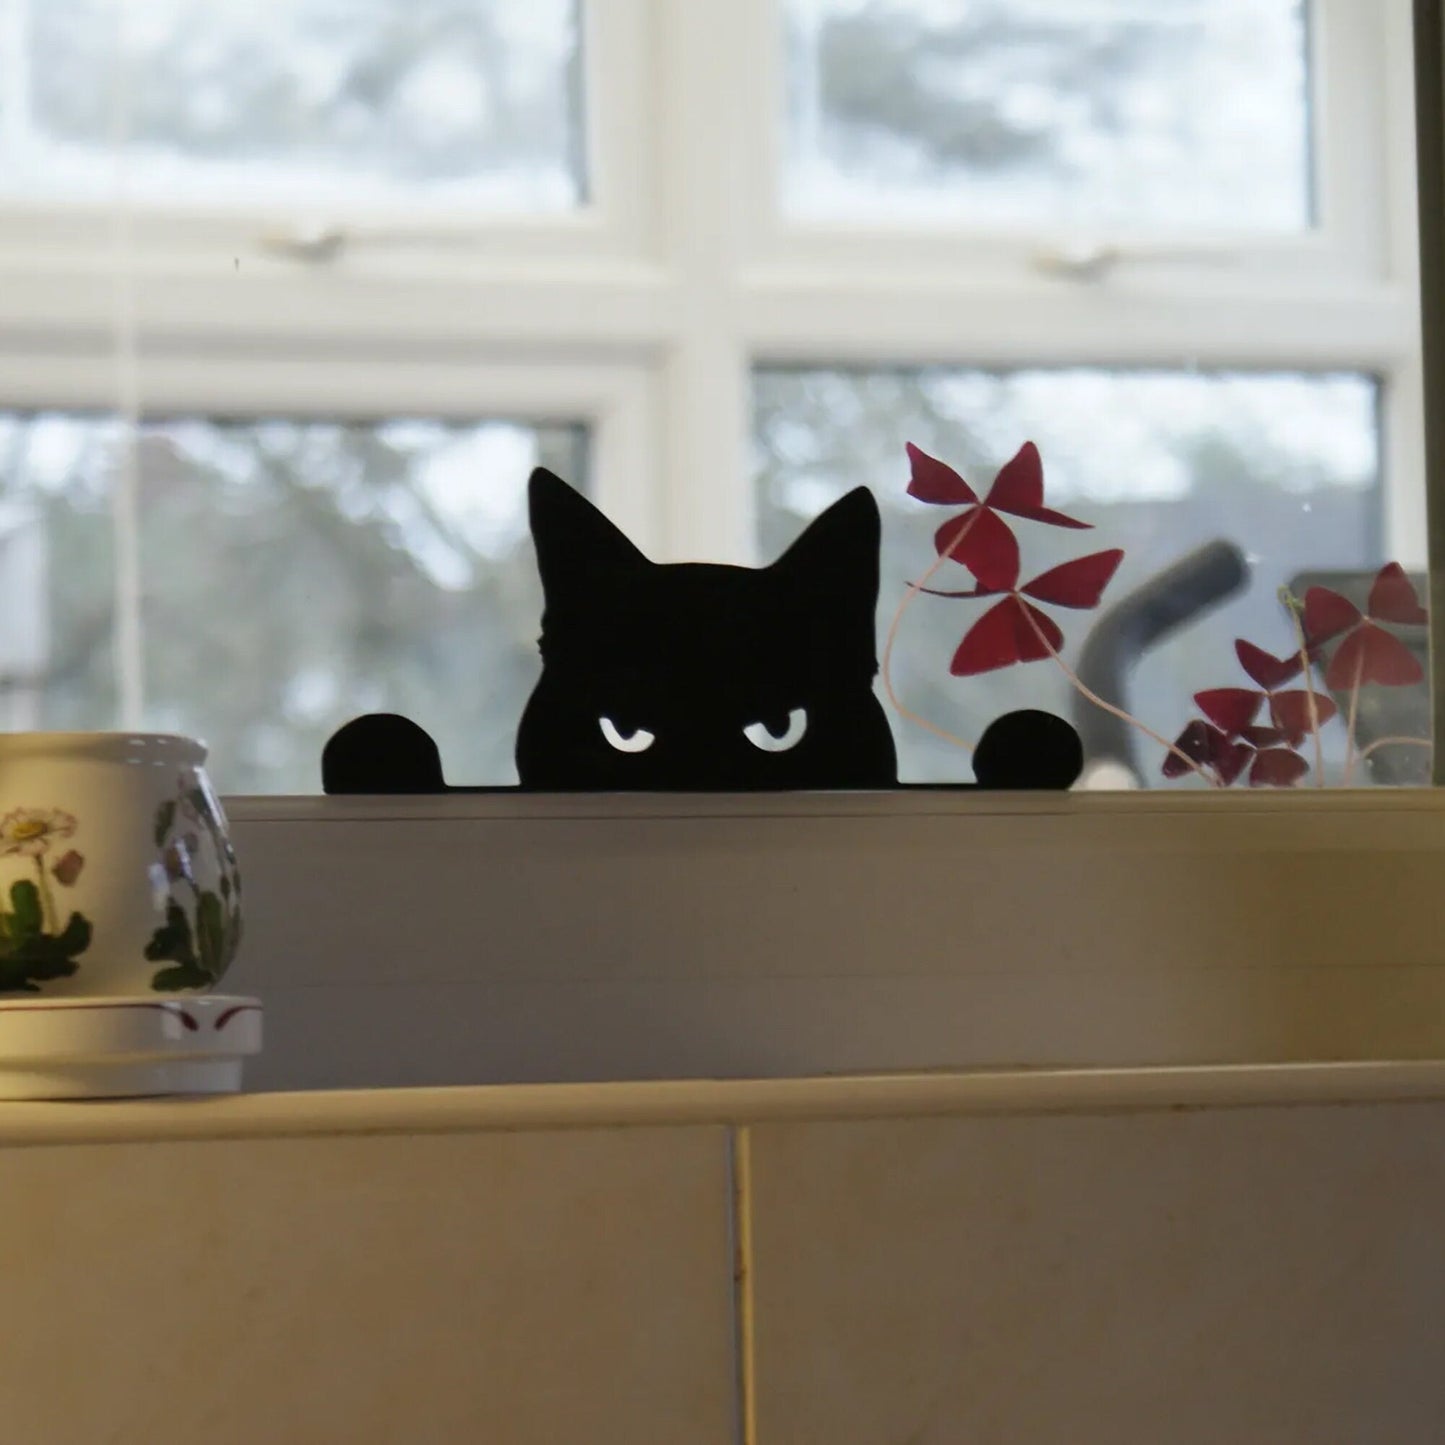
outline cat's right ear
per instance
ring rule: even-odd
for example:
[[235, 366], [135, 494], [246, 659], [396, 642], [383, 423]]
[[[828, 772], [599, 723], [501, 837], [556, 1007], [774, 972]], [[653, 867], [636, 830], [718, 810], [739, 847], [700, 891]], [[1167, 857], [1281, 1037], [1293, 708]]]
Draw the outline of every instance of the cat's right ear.
[[538, 467], [531, 473], [528, 490], [530, 523], [544, 595], [552, 607], [572, 597], [584, 603], [622, 575], [652, 565], [633, 543], [589, 501], [566, 482], [545, 468]]

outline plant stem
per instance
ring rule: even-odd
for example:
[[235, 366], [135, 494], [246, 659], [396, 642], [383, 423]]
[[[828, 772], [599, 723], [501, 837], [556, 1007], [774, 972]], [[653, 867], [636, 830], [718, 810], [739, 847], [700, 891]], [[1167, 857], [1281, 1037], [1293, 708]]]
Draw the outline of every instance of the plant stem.
[[1350, 786], [1357, 758], [1356, 753], [1356, 727], [1361, 684], [1365, 654], [1361, 647], [1352, 683], [1347, 728], [1347, 745], [1343, 781], [1344, 786]]
[[891, 660], [897, 637], [905, 614], [914, 601], [926, 588], [926, 584], [945, 562], [951, 559], [973, 525], [979, 509], [975, 508], [946, 550], [937, 557], [919, 581], [907, 583], [907, 592], [897, 608], [891, 622], [885, 643], [881, 665], [881, 680], [885, 694], [892, 706], [901, 716], [947, 741], [972, 752], [974, 744], [942, 728], [906, 707], [899, 698], [894, 688], [891, 673]]
[[1022, 611], [1042, 644], [1076, 690], [1089, 702], [1136, 729], [1181, 760], [1212, 787], [1224, 787], [1223, 780], [1198, 763], [1182, 750], [1126, 711], [1106, 701], [1088, 688], [1052, 645], [1028, 607], [1024, 604]]
[[47, 933], [59, 933], [59, 925], [52, 894], [45, 871], [44, 854], [39, 854], [35, 858], [38, 881], [38, 889], [41, 901], [43, 921]]
[[1399, 745], [1409, 745], [1427, 747], [1433, 747], [1433, 739], [1404, 736], [1392, 736], [1376, 740], [1359, 751], [1359, 760], [1362, 762], [1378, 749], [1386, 746]]
[[1285, 593], [1286, 606], [1295, 632], [1302, 669], [1302, 675], [1307, 695], [1307, 701], [1315, 759], [1315, 785], [1321, 789], [1325, 786], [1323, 754], [1318, 706], [1312, 679], [1312, 668], [1308, 653], [1308, 646], [1301, 621], [1292, 597]]

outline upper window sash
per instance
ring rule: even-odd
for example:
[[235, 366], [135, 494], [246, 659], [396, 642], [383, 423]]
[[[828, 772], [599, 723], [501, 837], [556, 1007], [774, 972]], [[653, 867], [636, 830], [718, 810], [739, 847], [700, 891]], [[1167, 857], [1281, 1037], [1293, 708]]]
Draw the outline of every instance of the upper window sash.
[[758, 107], [747, 121], [749, 258], [757, 273], [775, 279], [823, 268], [860, 276], [886, 268], [919, 276], [968, 274], [980, 288], [1121, 279], [1150, 290], [1231, 287], [1284, 282], [1295, 289], [1379, 284], [1400, 277], [1408, 262], [1414, 227], [1414, 187], [1408, 164], [1414, 141], [1408, 86], [1411, 17], [1409, 0], [1310, 0], [1310, 114], [1314, 225], [1297, 233], [1263, 234], [1177, 230], [1142, 231], [1114, 225], [978, 227], [949, 222], [869, 224], [800, 220], [777, 202], [784, 167], [780, 101], [785, 83], [784, 35], [775, 0], [738, 0], [737, 52], [754, 56], [758, 82], [777, 103]]
[[[1032, 281], [1138, 275], [1154, 286], [1186, 285], [1191, 277], [1288, 277], [1293, 284], [1386, 279], [1396, 271], [1402, 233], [1413, 231], [1413, 180], [1399, 150], [1410, 143], [1409, 98], [1397, 81], [1409, 71], [1410, 0], [1311, 0], [1310, 35], [1312, 156], [1316, 226], [1299, 234], [1259, 235], [1181, 231], [1138, 233], [1103, 225], [1017, 227], [1009, 231], [952, 224], [842, 225], [798, 220], [777, 203], [783, 176], [784, 27], [781, 0], [730, 0], [726, 42], [709, 48], [708, 63], [725, 78], [732, 109], [716, 121], [728, 133], [731, 164], [711, 177], [736, 206], [741, 259], [767, 272], [827, 264], [851, 271], [958, 272], [964, 263], [982, 287], [1012, 278]], [[360, 206], [208, 208], [185, 204], [136, 206], [130, 224], [134, 251], [156, 265], [211, 266], [221, 257], [247, 265], [305, 264], [345, 256], [365, 275], [370, 262], [386, 274], [567, 261], [654, 263], [666, 251], [668, 197], [658, 194], [659, 149], [666, 144], [676, 89], [655, 83], [674, 52], [677, 32], [707, 24], [706, 5], [664, 6], [645, 0], [587, 0], [583, 7], [585, 202], [573, 211], [544, 216], [496, 215], [427, 209], [410, 215]], [[115, 196], [62, 205], [0, 197], [0, 266], [45, 258], [112, 259]]]
[[181, 270], [211, 267], [224, 255], [228, 265], [305, 265], [348, 258], [364, 268], [379, 257], [385, 271], [420, 271], [439, 263], [453, 267], [577, 260], [635, 259], [646, 250], [646, 73], [649, 44], [648, 0], [583, 1], [580, 166], [586, 181], [581, 202], [571, 209], [526, 213], [430, 203], [413, 207], [324, 197], [312, 204], [261, 197], [253, 206], [127, 196], [124, 164], [116, 163], [114, 185], [93, 199], [64, 200], [0, 193], [0, 274], [44, 262], [56, 266], [113, 265], [117, 212], [124, 209], [130, 247], [139, 264]]

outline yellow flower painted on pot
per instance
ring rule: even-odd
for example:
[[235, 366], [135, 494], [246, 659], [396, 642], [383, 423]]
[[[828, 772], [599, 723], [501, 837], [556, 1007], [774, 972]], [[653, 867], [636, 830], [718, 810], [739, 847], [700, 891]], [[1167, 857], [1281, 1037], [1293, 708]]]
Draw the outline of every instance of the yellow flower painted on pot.
[[47, 852], [52, 840], [70, 837], [76, 832], [77, 821], [73, 815], [58, 809], [16, 808], [0, 820], [0, 855], [19, 855], [33, 857], [39, 857]]

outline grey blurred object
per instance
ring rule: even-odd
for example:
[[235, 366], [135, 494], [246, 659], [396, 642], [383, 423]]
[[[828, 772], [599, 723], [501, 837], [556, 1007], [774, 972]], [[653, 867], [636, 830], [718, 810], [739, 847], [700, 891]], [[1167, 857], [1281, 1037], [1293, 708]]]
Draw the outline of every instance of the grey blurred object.
[[[1362, 748], [1384, 737], [1432, 737], [1431, 698], [1428, 687], [1374, 687], [1361, 690], [1356, 722], [1356, 740]], [[1431, 780], [1430, 749], [1413, 747], [1384, 748], [1369, 757], [1364, 764], [1368, 782], [1392, 786], [1428, 786]], [[1310, 587], [1325, 587], [1348, 599], [1362, 613], [1366, 611], [1369, 593], [1377, 575], [1375, 571], [1326, 570], [1296, 574], [1290, 581], [1290, 590], [1301, 600]], [[1420, 663], [1426, 677], [1430, 676], [1429, 625], [1376, 624], [1400, 639]], [[1422, 572], [1408, 572], [1409, 581], [1422, 601], [1429, 596], [1427, 580]], [[1349, 690], [1329, 690], [1343, 717], [1350, 707]], [[1323, 662], [1314, 669], [1323, 680]]]
[[[1130, 675], [1144, 653], [1175, 632], [1196, 621], [1243, 590], [1250, 574], [1244, 552], [1232, 542], [1220, 538], [1202, 545], [1154, 575], [1103, 613], [1085, 640], [1076, 670], [1080, 679], [1093, 693], [1127, 711]], [[1138, 762], [1134, 731], [1129, 725], [1079, 696], [1075, 704], [1074, 724], [1082, 740], [1088, 772], [1110, 764], [1126, 770], [1140, 787], [1145, 779]]]

